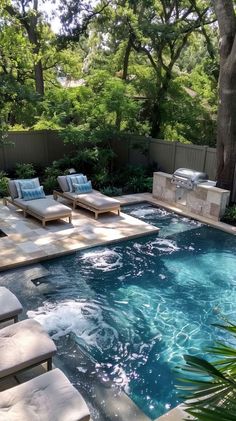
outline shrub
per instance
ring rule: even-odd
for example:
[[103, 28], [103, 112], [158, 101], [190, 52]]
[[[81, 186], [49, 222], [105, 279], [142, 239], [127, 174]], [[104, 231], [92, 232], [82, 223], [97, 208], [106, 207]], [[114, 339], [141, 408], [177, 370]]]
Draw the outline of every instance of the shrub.
[[108, 196], [118, 196], [122, 195], [122, 188], [118, 188], [113, 186], [108, 186], [102, 189], [101, 190], [102, 193]]
[[127, 193], [131, 193], [150, 192], [152, 191], [152, 185], [153, 179], [151, 175], [153, 170], [150, 168], [138, 166], [129, 165], [118, 170], [114, 178], [114, 184], [118, 186], [122, 187], [123, 191]]
[[15, 170], [16, 176], [17, 178], [24, 179], [32, 178], [35, 174], [35, 170], [33, 166], [33, 164], [23, 163], [17, 163], [16, 166]]
[[222, 219], [223, 222], [233, 225], [236, 225], [236, 205], [233, 205], [226, 208], [226, 211]]
[[52, 165], [53, 166], [47, 167], [46, 166], [43, 177], [43, 182], [44, 188], [46, 193], [52, 193], [53, 190], [57, 188], [58, 188], [58, 183], [57, 178], [59, 175], [63, 175], [64, 171], [61, 170], [59, 161], [54, 161]]
[[0, 171], [0, 197], [3, 197], [8, 195], [8, 182], [9, 178], [8, 178], [6, 173], [4, 171]]

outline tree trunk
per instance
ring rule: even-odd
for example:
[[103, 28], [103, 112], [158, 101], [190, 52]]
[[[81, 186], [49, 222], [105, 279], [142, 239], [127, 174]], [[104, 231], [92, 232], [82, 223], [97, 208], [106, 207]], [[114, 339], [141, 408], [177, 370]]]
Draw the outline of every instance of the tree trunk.
[[158, 138], [160, 133], [161, 125], [161, 116], [159, 103], [159, 99], [156, 99], [154, 103], [152, 108], [151, 123], [151, 129], [150, 134], [152, 138]]
[[39, 60], [34, 66], [35, 82], [35, 86], [36, 92], [42, 96], [44, 95], [44, 84], [43, 69], [41, 60]]
[[236, 72], [236, 18], [232, 0], [215, 0], [215, 8], [220, 31], [220, 66], [219, 89], [219, 103], [217, 125], [217, 186], [228, 190], [232, 191], [234, 178], [234, 172], [236, 160]]
[[122, 79], [126, 81], [127, 80], [128, 72], [129, 59], [131, 51], [132, 45], [131, 37], [129, 37], [125, 52], [123, 66]]
[[232, 190], [233, 186], [234, 172], [236, 160], [236, 75], [232, 68], [229, 73], [223, 68], [221, 73], [220, 82], [220, 100], [218, 112], [217, 139], [217, 186], [228, 190]]

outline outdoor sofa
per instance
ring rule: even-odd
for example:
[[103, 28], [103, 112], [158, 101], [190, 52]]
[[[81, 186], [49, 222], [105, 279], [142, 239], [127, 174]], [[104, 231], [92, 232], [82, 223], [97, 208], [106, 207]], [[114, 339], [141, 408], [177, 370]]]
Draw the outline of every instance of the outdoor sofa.
[[[120, 215], [120, 202], [113, 198], [107, 196], [95, 190], [90, 187], [87, 191], [83, 192], [83, 188], [82, 191], [78, 193], [73, 188], [73, 183], [69, 182], [75, 177], [81, 176], [82, 174], [74, 175], [62, 176], [58, 176], [58, 182], [62, 192], [56, 191], [52, 192], [54, 197], [57, 201], [58, 196], [64, 198], [68, 201], [72, 203], [74, 210], [78, 206], [86, 209], [95, 213], [95, 219], [97, 219], [99, 214], [109, 212], [117, 212], [118, 215]], [[86, 176], [82, 175], [85, 179], [84, 185], [91, 182], [86, 182]]]
[[[72, 213], [71, 208], [61, 203], [59, 203], [52, 198], [44, 195], [43, 189], [39, 182], [38, 178], [33, 179], [21, 180], [10, 180], [8, 183], [8, 188], [10, 197], [4, 198], [4, 204], [6, 205], [10, 203], [23, 211], [25, 218], [28, 214], [38, 219], [42, 222], [43, 228], [48, 221], [61, 219], [68, 218], [70, 224], [72, 219]], [[28, 193], [24, 196], [22, 195], [22, 191]], [[25, 185], [25, 186], [29, 188], [24, 189], [20, 187]]]

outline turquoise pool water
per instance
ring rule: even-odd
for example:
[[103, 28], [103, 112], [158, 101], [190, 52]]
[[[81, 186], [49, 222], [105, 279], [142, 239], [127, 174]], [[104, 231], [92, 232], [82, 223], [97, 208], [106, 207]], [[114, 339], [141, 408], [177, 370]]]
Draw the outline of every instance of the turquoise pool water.
[[[179, 403], [175, 388], [175, 366], [183, 362], [184, 353], [203, 355], [203, 349], [222, 334], [210, 325], [218, 320], [221, 315], [227, 316], [230, 320], [235, 320], [236, 284], [236, 238], [220, 231], [147, 204], [124, 208], [126, 213], [142, 219], [161, 228], [159, 235], [148, 236], [110, 246], [91, 249], [43, 264], [51, 274], [43, 281], [50, 284], [50, 288], [45, 292], [42, 307], [31, 309], [28, 314], [41, 322], [56, 341], [59, 349], [60, 357], [72, 360], [75, 368], [71, 374], [71, 380], [76, 384], [77, 372], [87, 370], [76, 361], [76, 345], [81, 347], [95, 360], [96, 374], [102, 376], [103, 381], [111, 380], [125, 391], [148, 416], [154, 419]], [[67, 346], [72, 336], [74, 341], [73, 347]]]

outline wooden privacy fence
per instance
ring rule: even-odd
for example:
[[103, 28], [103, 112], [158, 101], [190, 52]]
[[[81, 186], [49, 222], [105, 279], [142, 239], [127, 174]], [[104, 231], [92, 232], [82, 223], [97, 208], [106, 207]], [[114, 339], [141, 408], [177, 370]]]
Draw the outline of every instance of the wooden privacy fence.
[[[176, 168], [185, 167], [205, 172], [209, 175], [210, 179], [215, 179], [216, 169], [216, 149], [205, 146], [191, 145], [168, 141], [158, 140], [147, 137], [130, 135], [127, 135], [123, 138], [118, 140], [112, 139], [112, 147], [117, 156], [116, 162], [119, 166], [127, 164], [140, 165], [149, 165], [155, 163], [165, 172], [173, 173]], [[32, 163], [43, 167], [49, 165], [55, 160], [59, 159], [73, 150], [73, 146], [64, 144], [57, 131], [43, 130], [45, 131], [19, 132], [9, 132], [8, 139], [10, 144], [0, 147], [0, 170], [10, 170], [14, 168], [17, 163]]]
[[207, 173], [210, 179], [215, 180], [216, 174], [216, 149], [205, 146], [194, 145], [190, 144], [184, 144], [176, 142], [159, 140], [150, 138], [129, 136], [129, 138], [119, 141], [113, 141], [113, 151], [117, 154], [119, 165], [122, 164], [151, 165], [156, 163], [161, 170], [168, 173], [173, 173], [178, 168], [183, 167], [205, 172]]

